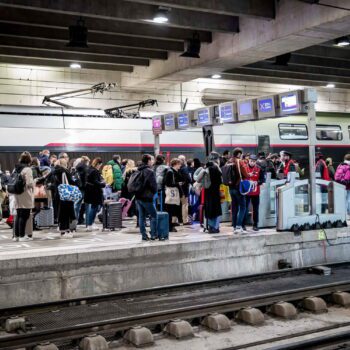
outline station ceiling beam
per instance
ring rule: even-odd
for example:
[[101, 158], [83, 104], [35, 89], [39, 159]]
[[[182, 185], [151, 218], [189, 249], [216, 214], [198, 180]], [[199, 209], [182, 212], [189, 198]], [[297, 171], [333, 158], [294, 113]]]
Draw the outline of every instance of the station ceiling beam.
[[[0, 55], [0, 63], [11, 64], [28, 65], [54, 67], [61, 67], [59, 68], [66, 67], [68, 70], [68, 64], [72, 62], [68, 60], [59, 60], [40, 58], [34, 58], [22, 57], [6, 55]], [[85, 62], [83, 68], [90, 69], [94, 69], [125, 72], [129, 73], [133, 72], [133, 66], [127, 65], [113, 65], [105, 64], [91, 63]]]
[[[194, 31], [180, 28], [174, 28], [163, 26], [155, 26], [154, 24], [142, 23], [135, 24], [122, 21], [85, 17], [89, 32], [117, 34], [125, 35], [134, 37], [138, 37], [154, 39], [174, 40], [183, 41], [193, 36]], [[33, 25], [37, 25], [53, 27], [58, 27], [63, 29], [76, 22], [77, 17], [72, 15], [62, 14], [59, 15], [47, 13], [43, 16], [42, 11], [31, 10], [19, 8], [6, 7], [0, 5], [0, 21]], [[208, 31], [197, 31], [200, 37], [201, 41], [210, 43], [212, 40], [212, 34]]]
[[332, 58], [350, 60], [350, 49], [346, 48], [342, 48], [326, 46], [318, 45], [317, 46], [313, 46], [294, 52], [297, 54], [305, 55], [310, 56], [328, 58]]
[[[184, 50], [184, 43], [170, 40], [160, 40], [143, 38], [131, 37], [121, 35], [94, 33], [89, 33], [88, 43], [96, 45], [106, 45], [120, 47], [140, 48], [153, 50], [168, 51], [175, 51], [180, 52]], [[53, 27], [27, 25], [12, 23], [8, 23], [4, 21], [0, 21], [0, 33], [3, 35], [8, 35], [24, 37], [49, 39], [52, 40], [63, 40], [68, 43], [69, 34], [68, 29], [52, 28]]]
[[[152, 5], [124, 2], [126, 1], [116, 1], [104, 0], [94, 1], [76, 0], [72, 1], [66, 0], [57, 1], [39, 0], [1, 0], [0, 5], [15, 8], [20, 8], [60, 14], [65, 14], [88, 17], [139, 23], [145, 23], [153, 19], [157, 6]], [[207, 13], [177, 9], [173, 9], [169, 15], [169, 22], [164, 26], [172, 27], [219, 32], [238, 32], [238, 17]]]
[[26, 48], [17, 48], [2, 46], [4, 47], [0, 47], [0, 55], [34, 58], [41, 58], [53, 60], [74, 62], [85, 63], [107, 64], [111, 66], [116, 65], [148, 66], [150, 61], [146, 59], [134, 58], [121, 57], [107, 56], [103, 56], [85, 53], [78, 53], [62, 52], [42, 50], [43, 49], [38, 50]]
[[66, 41], [62, 40], [52, 40], [37, 38], [9, 36], [3, 35], [0, 34], [0, 46], [3, 46], [17, 48], [25, 48], [52, 51], [60, 51], [74, 53], [86, 53], [104, 56], [123, 57], [133, 57], [149, 59], [157, 59], [166, 60], [169, 54], [165, 51], [157, 51], [140, 49], [108, 46], [89, 44], [89, 48], [75, 48], [66, 46]]
[[207, 1], [199, 0], [127, 0], [125, 1], [168, 7], [172, 9], [174, 8], [181, 9], [190, 10], [213, 13], [234, 16], [241, 16], [258, 17], [268, 19], [273, 19], [275, 16], [275, 0], [205, 0]]

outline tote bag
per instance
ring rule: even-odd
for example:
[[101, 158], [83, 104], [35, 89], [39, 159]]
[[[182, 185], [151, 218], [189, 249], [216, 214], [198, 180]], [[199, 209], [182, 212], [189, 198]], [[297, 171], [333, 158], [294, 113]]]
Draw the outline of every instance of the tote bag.
[[165, 204], [174, 205], [180, 205], [180, 198], [179, 189], [175, 187], [165, 187]]
[[81, 199], [82, 195], [78, 187], [73, 185], [69, 185], [66, 173], [64, 172], [62, 175], [62, 183], [58, 187], [59, 196], [61, 201], [75, 202]]

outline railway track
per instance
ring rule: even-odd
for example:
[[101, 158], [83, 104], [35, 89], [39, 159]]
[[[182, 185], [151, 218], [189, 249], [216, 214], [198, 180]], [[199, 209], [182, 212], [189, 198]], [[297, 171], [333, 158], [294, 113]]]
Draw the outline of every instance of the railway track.
[[291, 302], [298, 306], [300, 301], [307, 297], [323, 296], [328, 302], [332, 293], [342, 291], [350, 291], [350, 262], [326, 265], [333, 270], [331, 275], [322, 275], [312, 267], [286, 270], [258, 275], [156, 288], [147, 290], [63, 301], [53, 303], [6, 309], [1, 310], [0, 322], [3, 326], [6, 320], [16, 315], [25, 316], [25, 330], [5, 334], [0, 337], [0, 349], [14, 349], [22, 347], [29, 347], [47, 341], [52, 342], [58, 345], [80, 339], [90, 333], [99, 333], [110, 339], [120, 332], [127, 330], [136, 325], [145, 326], [153, 330], [160, 330], [170, 321], [174, 319], [188, 320], [194, 324], [200, 324], [203, 317], [213, 312], [226, 314], [232, 317], [234, 313], [246, 307], [256, 307], [267, 313], [270, 306], [280, 301]]

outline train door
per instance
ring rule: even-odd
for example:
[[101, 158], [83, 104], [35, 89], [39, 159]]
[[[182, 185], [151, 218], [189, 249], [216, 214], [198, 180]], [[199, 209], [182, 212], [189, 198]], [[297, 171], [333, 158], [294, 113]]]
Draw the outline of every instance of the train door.
[[267, 155], [272, 152], [270, 144], [270, 136], [268, 135], [258, 135], [257, 138], [258, 152], [265, 152], [266, 156]]

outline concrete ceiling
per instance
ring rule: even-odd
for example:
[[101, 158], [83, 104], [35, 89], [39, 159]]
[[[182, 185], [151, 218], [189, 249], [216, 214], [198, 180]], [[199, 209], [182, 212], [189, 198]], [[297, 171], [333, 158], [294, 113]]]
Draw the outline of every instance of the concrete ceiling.
[[[149, 67], [151, 60], [167, 60], [169, 52], [176, 52], [177, 55], [185, 50], [184, 41], [190, 38], [198, 32], [201, 42], [212, 43], [212, 33], [219, 32], [232, 34], [239, 31], [239, 17], [257, 17], [270, 21], [274, 16], [274, 0], [210, 0], [206, 1], [196, 0], [141, 1], [121, 0], [101, 0], [97, 1], [69, 0], [52, 1], [46, 0], [2, 0], [0, 4], [0, 53], [2, 62], [17, 63], [67, 67], [72, 61], [81, 63], [84, 68], [102, 69], [131, 72], [135, 66]], [[88, 48], [74, 48], [66, 46], [69, 36], [68, 27], [76, 23], [79, 16], [83, 17], [88, 28]], [[160, 5], [169, 7], [169, 23], [161, 25], [150, 22]]]

